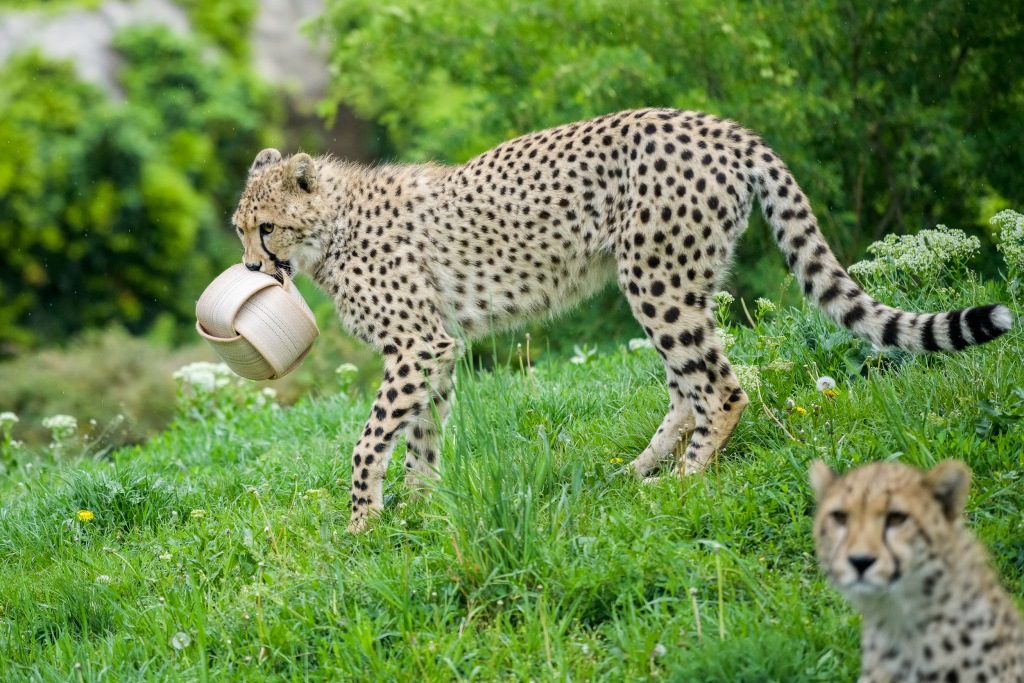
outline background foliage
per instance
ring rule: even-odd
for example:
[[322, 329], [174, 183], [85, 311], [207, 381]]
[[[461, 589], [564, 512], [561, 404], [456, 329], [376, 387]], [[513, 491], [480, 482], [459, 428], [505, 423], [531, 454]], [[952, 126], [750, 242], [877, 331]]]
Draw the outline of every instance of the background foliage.
[[385, 5], [369, 0], [329, 0], [319, 31], [331, 40], [335, 78], [331, 103], [344, 102], [385, 125], [398, 156], [407, 159], [439, 158], [458, 163], [510, 136], [623, 108], [653, 106], [697, 108], [735, 119], [761, 133], [785, 158], [812, 200], [833, 248], [848, 262], [883, 233], [933, 226], [937, 220], [963, 226], [978, 225], [982, 200], [1024, 202], [1024, 187], [1013, 179], [1024, 158], [1019, 139], [1021, 106], [1024, 102], [1024, 5], [1003, 3], [918, 0], [715, 1], [585, 0], [570, 2], [507, 2], [496, 0], [396, 0]]
[[181, 38], [161, 28], [136, 28], [119, 33], [115, 45], [125, 63], [119, 78], [126, 100], [113, 103], [95, 88], [79, 81], [68, 64], [53, 63], [35, 54], [17, 56], [0, 70], [0, 138], [9, 141], [0, 162], [0, 268], [6, 274], [0, 286], [0, 341], [26, 343], [58, 341], [77, 331], [115, 321], [133, 331], [145, 330], [161, 313], [186, 321], [202, 288], [234, 253], [231, 232], [224, 227], [253, 152], [268, 142], [267, 122], [274, 120], [276, 108], [269, 90], [242, 67], [204, 51], [204, 41]]

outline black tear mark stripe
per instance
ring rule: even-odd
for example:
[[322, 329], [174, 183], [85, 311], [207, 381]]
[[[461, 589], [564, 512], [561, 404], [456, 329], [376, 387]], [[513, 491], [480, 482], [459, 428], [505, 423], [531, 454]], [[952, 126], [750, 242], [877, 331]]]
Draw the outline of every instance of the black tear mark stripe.
[[275, 267], [285, 271], [290, 276], [292, 273], [292, 266], [290, 262], [279, 259], [275, 253], [270, 250], [265, 243], [265, 235], [260, 231], [260, 238], [261, 246], [271, 260]]

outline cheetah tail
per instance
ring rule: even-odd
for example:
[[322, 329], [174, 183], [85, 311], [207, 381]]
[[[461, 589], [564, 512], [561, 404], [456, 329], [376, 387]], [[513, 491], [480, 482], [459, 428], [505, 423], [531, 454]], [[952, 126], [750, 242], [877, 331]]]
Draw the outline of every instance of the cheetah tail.
[[788, 266], [800, 283], [805, 294], [833, 320], [879, 347], [895, 347], [912, 352], [958, 350], [995, 339], [1010, 329], [1013, 321], [1010, 310], [1004, 305], [987, 305], [946, 312], [925, 314], [909, 312], [887, 306], [874, 299], [862, 290], [839, 263], [825, 241], [807, 201], [786, 166], [776, 155], [766, 151], [758, 156], [753, 170], [761, 208]]

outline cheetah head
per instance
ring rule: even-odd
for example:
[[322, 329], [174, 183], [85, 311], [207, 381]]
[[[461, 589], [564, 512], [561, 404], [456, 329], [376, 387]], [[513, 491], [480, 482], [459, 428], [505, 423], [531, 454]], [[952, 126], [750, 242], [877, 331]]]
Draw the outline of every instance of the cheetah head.
[[265, 272], [282, 281], [282, 271], [290, 275], [296, 270], [310, 274], [322, 256], [322, 249], [318, 249], [318, 237], [326, 232], [320, 226], [324, 203], [319, 192], [318, 169], [313, 158], [303, 152], [285, 159], [277, 149], [264, 149], [256, 157], [231, 221], [244, 246], [243, 262], [251, 270]]
[[858, 468], [841, 477], [819, 460], [810, 465], [810, 481], [819, 503], [813, 527], [818, 557], [823, 571], [837, 589], [855, 604], [872, 599], [887, 600], [895, 593], [908, 595], [930, 590], [926, 586], [936, 578], [937, 563], [944, 561], [943, 553], [962, 528], [962, 516], [971, 475], [962, 463], [948, 459], [926, 473], [899, 463], [876, 463]]

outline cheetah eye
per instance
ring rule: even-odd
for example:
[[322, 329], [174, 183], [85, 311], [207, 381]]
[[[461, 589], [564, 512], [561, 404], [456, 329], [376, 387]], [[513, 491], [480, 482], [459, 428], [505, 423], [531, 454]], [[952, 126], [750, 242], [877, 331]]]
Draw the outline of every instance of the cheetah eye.
[[259, 227], [260, 233], [263, 235], [269, 235], [274, 231], [275, 227], [272, 223], [262, 223]]
[[897, 527], [903, 524], [908, 519], [908, 515], [905, 513], [896, 511], [892, 511], [887, 514], [885, 520], [885, 527], [888, 529]]
[[837, 510], [830, 513], [830, 517], [834, 523], [840, 526], [846, 526], [848, 519], [848, 515], [845, 511]]

